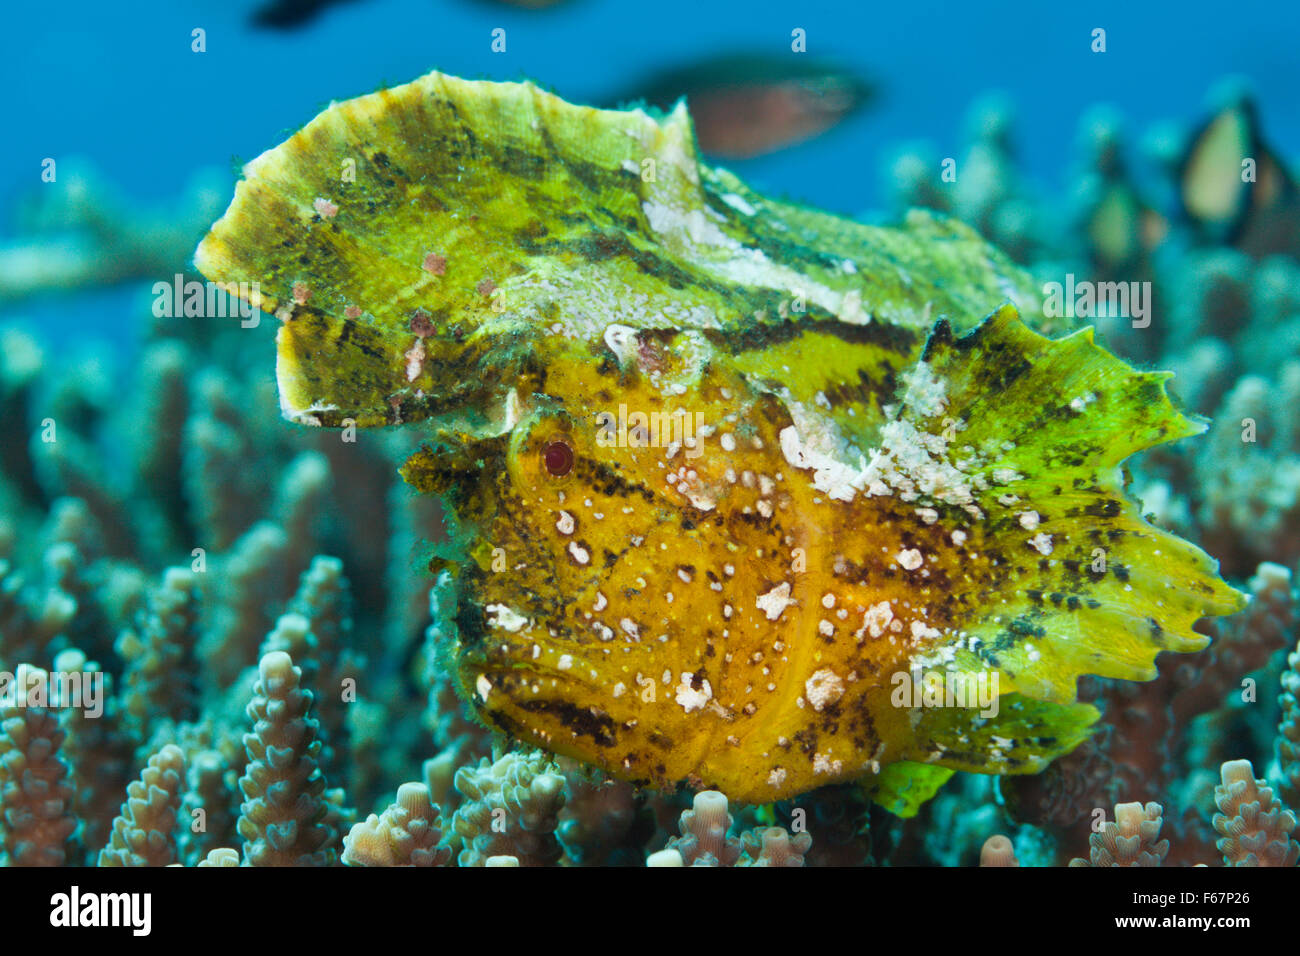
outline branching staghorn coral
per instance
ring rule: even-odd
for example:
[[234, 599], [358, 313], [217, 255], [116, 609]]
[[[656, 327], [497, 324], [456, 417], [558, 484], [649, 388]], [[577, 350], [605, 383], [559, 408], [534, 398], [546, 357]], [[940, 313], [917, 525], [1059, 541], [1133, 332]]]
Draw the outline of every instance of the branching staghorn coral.
[[458, 854], [459, 866], [484, 866], [491, 857], [514, 856], [521, 866], [543, 866], [557, 863], [563, 851], [555, 835], [559, 814], [566, 802], [566, 781], [545, 753], [513, 751], [491, 762], [485, 758], [475, 767], [463, 767], [456, 773], [455, 786], [463, 801], [453, 816], [451, 827], [463, 847]]
[[63, 628], [63, 636], [79, 646], [95, 646], [109, 628], [110, 610], [101, 604], [99, 597], [104, 590], [104, 579], [118, 569], [114, 563], [96, 560], [102, 556], [101, 527], [80, 499], [61, 498], [52, 503], [50, 516], [41, 532], [46, 544], [42, 555], [43, 579], [49, 587], [72, 598], [75, 603], [73, 615]]
[[813, 841], [811, 835], [806, 832], [792, 836], [782, 827], [766, 827], [747, 831], [741, 837], [743, 852], [736, 866], [779, 867], [801, 867], [805, 865], [805, 857]]
[[[1300, 556], [1300, 435], [1296, 435], [1295, 402], [1300, 396], [1300, 363], [1292, 361], [1266, 373], [1245, 374], [1236, 381], [1215, 410], [1209, 438], [1213, 448], [1196, 459], [1196, 479], [1202, 494], [1195, 518], [1206, 540], [1221, 551], [1225, 564], [1239, 567], [1250, 561], [1271, 560], [1293, 564]], [[1273, 348], [1260, 348], [1270, 354]]]
[[[328, 777], [341, 780], [352, 763], [345, 700], [355, 700], [365, 660], [352, 645], [352, 615], [350, 587], [340, 559], [317, 555], [302, 575], [298, 590], [289, 603], [289, 613], [302, 616], [308, 625], [310, 640], [305, 659], [290, 650], [291, 656], [310, 662], [310, 671], [304, 665], [304, 684], [313, 689], [322, 738], [322, 765]], [[272, 641], [269, 637], [263, 649], [290, 649], [270, 647]]]
[[1282, 779], [1280, 790], [1283, 798], [1292, 806], [1300, 806], [1300, 646], [1287, 659], [1287, 668], [1281, 676], [1282, 693], [1280, 697], [1280, 704], [1282, 713], [1278, 728], [1278, 757]]
[[[36, 339], [24, 330], [13, 327], [0, 329], [0, 419], [7, 423], [27, 422], [31, 420], [35, 398], [33, 393], [42, 375], [45, 359], [44, 351]], [[0, 445], [0, 465], [6, 480], [5, 497], [0, 499], [5, 505], [5, 520], [11, 522], [21, 514], [14, 504], [19, 501], [47, 503], [38, 479], [28, 443], [24, 441], [7, 442]], [[17, 529], [11, 528], [8, 535], [14, 535]]]
[[1230, 866], [1265, 867], [1294, 867], [1300, 858], [1300, 845], [1292, 836], [1298, 824], [1295, 813], [1285, 808], [1264, 781], [1256, 778], [1250, 760], [1224, 762], [1221, 769], [1222, 783], [1215, 791], [1215, 802], [1219, 809], [1213, 819], [1214, 828], [1222, 837], [1217, 844], [1226, 864]]
[[1018, 867], [1019, 863], [1016, 857], [1014, 846], [1009, 838], [1003, 835], [989, 836], [981, 848], [979, 866], [984, 867]]
[[6, 636], [0, 660], [12, 668], [22, 661], [51, 659], [56, 649], [55, 641], [76, 614], [76, 600], [62, 590], [50, 588], [42, 592], [27, 582], [26, 576], [14, 569], [8, 561], [0, 560], [0, 634]]
[[241, 865], [238, 852], [229, 848], [217, 848], [208, 852], [208, 854], [195, 865], [199, 867], [237, 867]]
[[271, 496], [266, 475], [247, 468], [246, 463], [255, 452], [255, 433], [242, 426], [243, 414], [236, 393], [238, 385], [213, 371], [201, 375], [197, 389], [195, 414], [187, 420], [184, 444], [184, 472], [188, 498], [195, 503], [194, 514], [199, 535], [194, 542], [213, 551], [226, 551], [258, 518], [261, 510], [258, 504]]
[[181, 196], [165, 205], [145, 204], [126, 197], [120, 188], [86, 160], [75, 158], [59, 162], [54, 181], [42, 184], [20, 204], [17, 224], [20, 237], [0, 242], [0, 302], [37, 294], [169, 275], [176, 263], [183, 261], [199, 235], [219, 208], [226, 175], [216, 170], [202, 170], [190, 180]]
[[452, 855], [451, 848], [442, 843], [442, 823], [439, 808], [432, 800], [428, 788], [422, 783], [407, 783], [399, 787], [395, 802], [380, 815], [371, 814], [364, 822], [354, 825], [343, 841], [344, 849], [341, 859], [344, 864], [363, 866], [449, 866]]
[[237, 830], [238, 808], [234, 798], [238, 791], [238, 775], [219, 751], [196, 749], [187, 768], [188, 786], [182, 798], [182, 828], [179, 840], [183, 861], [188, 865], [196, 865], [205, 855], [234, 841]]
[[114, 821], [109, 844], [99, 853], [98, 866], [168, 866], [178, 859], [176, 834], [177, 816], [185, 774], [184, 755], [177, 745], [167, 745], [150, 759], [140, 779], [129, 784], [127, 802], [122, 805], [122, 812]]
[[137, 502], [137, 520], [151, 528], [151, 537], [163, 539], [166, 548], [180, 551], [183, 543], [197, 539], [187, 508], [182, 463], [184, 454], [185, 425], [191, 411], [188, 379], [193, 369], [190, 351], [181, 343], [170, 338], [146, 343], [140, 362], [140, 386], [130, 400], [138, 418], [153, 421], [154, 427], [140, 429], [132, 436], [136, 463], [135, 485], [141, 494], [133, 496]]
[[647, 857], [648, 866], [719, 866], [802, 867], [813, 840], [809, 833], [802, 832], [792, 835], [780, 826], [755, 827], [736, 836], [731, 831], [735, 821], [729, 810], [727, 796], [717, 791], [700, 791], [694, 795], [692, 808], [682, 811], [679, 823], [680, 835], [671, 839], [663, 850]]
[[[230, 807], [243, 761], [238, 744], [238, 724], [252, 681], [242, 676], [256, 660], [256, 648], [276, 614], [290, 598], [292, 577], [283, 573], [295, 548], [267, 548], [258, 541], [286, 541], [279, 524], [263, 523], [247, 551], [255, 560], [231, 563], [225, 554], [203, 554], [186, 573], [203, 586], [186, 606], [197, 618], [193, 631], [152, 626], [161, 642], [140, 657], [138, 638], [150, 632], [150, 614], [136, 582], [144, 579], [134, 567], [102, 555], [103, 546], [90, 547], [98, 518], [76, 499], [57, 499], [48, 519], [23, 517], [19, 525], [32, 530], [25, 540], [0, 534], [8, 560], [33, 560], [42, 567], [37, 573], [8, 572], [4, 577], [7, 589], [0, 601], [0, 664], [28, 656], [47, 662], [70, 643], [65, 636], [84, 607], [94, 608], [110, 624], [96, 636], [97, 654], [108, 654], [110, 672], [104, 673], [83, 654], [58, 658], [62, 670], [101, 672], [106, 688], [106, 712], [100, 719], [86, 719], [75, 710], [68, 713], [68, 752], [75, 758], [78, 812], [92, 851], [106, 840], [110, 823], [124, 795], [138, 750], [140, 760], [170, 741], [180, 742], [188, 757], [204, 755], [191, 769], [195, 789], [186, 794], [186, 810], [203, 809], [210, 827], [184, 835], [187, 861], [207, 848], [234, 840]], [[123, 662], [106, 636], [132, 634], [121, 645], [132, 661], [148, 662], [152, 658], [186, 659], [198, 634], [206, 665], [201, 673], [205, 710], [200, 723], [175, 722], [153, 707], [135, 707], [136, 717], [125, 728], [120, 718], [128, 695], [114, 691], [126, 672], [146, 674], [140, 663]], [[320, 598], [321, 629], [347, 602], [329, 590], [348, 587], [341, 575], [305, 600]], [[400, 708], [404, 693], [400, 687], [377, 715], [376, 725], [392, 735], [392, 711]], [[298, 526], [298, 549], [314, 546], [290, 507], [284, 518], [286, 526]], [[390, 466], [374, 490], [382, 502], [395, 479]], [[182, 527], [169, 527], [161, 540], [194, 541]], [[339, 799], [329, 815], [345, 827], [348, 817]], [[244, 652], [222, 635], [245, 633]], [[252, 429], [255, 441], [280, 434], [272, 429]], [[141, 518], [156, 528], [168, 515], [148, 514]], [[8, 501], [6, 477], [0, 473], [0, 500]], [[51, 544], [44, 554], [30, 543], [38, 538]], [[180, 677], [156, 666], [153, 676]], [[371, 452], [355, 452], [353, 456], [381, 460]], [[0, 524], [13, 529], [13, 511]], [[410, 770], [418, 769], [418, 760], [411, 756]]]
[[338, 859], [342, 838], [358, 820], [358, 815], [354, 807], [349, 806], [346, 790], [340, 787], [326, 789], [323, 794], [325, 813], [320, 822], [331, 835], [333, 854], [329, 861], [330, 866]]
[[268, 620], [275, 620], [289, 596], [290, 585], [285, 573], [288, 553], [287, 536], [280, 526], [267, 522], [259, 522], [235, 542], [230, 551], [218, 560], [215, 616], [199, 647], [199, 655], [205, 667], [211, 670], [219, 687], [229, 687], [249, 663], [257, 658], [257, 650], [266, 633]]
[[[427, 622], [427, 596], [413, 625], [405, 609], [407, 641], [380, 648], [353, 705], [344, 703], [341, 680], [356, 673], [343, 588], [367, 597], [356, 613], [367, 634], [379, 633], [390, 625], [386, 598], [396, 486], [401, 486], [383, 436], [364, 435], [355, 444], [282, 428], [271, 418], [247, 414], [245, 394], [273, 389], [238, 356], [269, 329], [191, 320], [157, 321], [145, 351], [148, 374], [133, 377], [120, 404], [78, 394], [78, 380], [42, 363], [40, 351], [26, 334], [7, 328], [0, 399], [19, 440], [3, 442], [5, 460], [0, 465], [0, 667], [28, 660], [49, 668], [60, 653], [75, 649], [84, 665], [68, 660], [65, 669], [93, 668], [105, 679], [106, 714], [97, 720], [67, 713], [68, 753], [91, 858], [103, 844], [127, 784], [148, 756], [169, 742], [179, 743], [205, 795], [187, 793], [187, 810], [203, 807], [213, 828], [185, 836], [185, 856], [236, 840], [227, 824], [243, 763], [240, 729], [262, 642], [294, 598], [294, 585], [314, 555], [333, 552], [349, 564], [346, 579], [337, 559], [322, 558], [314, 593], [299, 596], [320, 613], [299, 606], [323, 633], [338, 624], [342, 643], [314, 660], [319, 681], [333, 684], [334, 694], [314, 686], [331, 746], [347, 745], [353, 723], [366, 727], [373, 761], [342, 756], [349, 799], [367, 807], [398, 780], [415, 776], [430, 751], [420, 725], [419, 689], [404, 673], [411, 645]], [[193, 580], [194, 629], [152, 626], [147, 596], [168, 567], [186, 567]], [[241, 453], [207, 475], [182, 465], [183, 433], [198, 418], [220, 427]], [[171, 694], [153, 679], [185, 681], [161, 662], [192, 659], [197, 647], [200, 715], [147, 706], [129, 687]], [[68, 497], [67, 473], [40, 461], [52, 451], [42, 443], [40, 423], [54, 414], [59, 443], [75, 441], [90, 502]], [[234, 471], [285, 476], [280, 489], [255, 481], [239, 507], [211, 510], [212, 503], [239, 484], [223, 483]], [[402, 562], [416, 557], [410, 546], [432, 530], [413, 524], [403, 528]], [[347, 507], [321, 508], [318, 494], [332, 487]], [[160, 642], [138, 655], [151, 632]], [[215, 548], [213, 541], [232, 541], [230, 550]], [[114, 637], [132, 660], [119, 656]]]
[[734, 820], [728, 810], [728, 801], [725, 795], [717, 791], [702, 791], [694, 795], [692, 808], [682, 812], [680, 819], [680, 836], [670, 840], [666, 849], [677, 850], [686, 866], [734, 866], [744, 850], [738, 837], [729, 834]]
[[422, 676], [428, 692], [427, 717], [435, 745], [441, 750], [453, 750], [457, 765], [486, 746], [490, 749], [490, 736], [481, 725], [471, 720], [455, 689], [452, 675], [445, 665], [444, 655], [447, 647], [455, 640], [457, 607], [455, 585], [449, 572], [445, 571], [439, 574], [427, 595], [430, 623], [424, 635], [424, 656], [425, 670]]
[[1239, 688], [1243, 677], [1265, 666], [1273, 655], [1289, 643], [1291, 633], [1300, 619], [1300, 608], [1293, 587], [1293, 575], [1288, 568], [1268, 561], [1259, 565], [1248, 582], [1251, 602], [1247, 609], [1229, 618], [1204, 622], [1203, 627], [1214, 639], [1201, 661], [1191, 656], [1186, 660], [1173, 662], [1168, 670], [1178, 688], [1170, 701], [1172, 717], [1176, 725], [1182, 725], [1199, 713], [1221, 706], [1225, 692]]
[[5, 864], [25, 866], [61, 866], [71, 858], [75, 863], [75, 848], [69, 842], [78, 826], [73, 807], [74, 789], [69, 777], [69, 768], [59, 752], [65, 738], [55, 710], [33, 704], [27, 688], [43, 684], [48, 676], [43, 670], [20, 665], [10, 692], [20, 696], [12, 703], [0, 704], [0, 808]]
[[335, 860], [337, 835], [324, 821], [329, 811], [325, 799], [325, 782], [319, 767], [318, 723], [310, 714], [312, 694], [300, 686], [301, 672], [286, 653], [277, 651], [266, 654], [259, 663], [259, 679], [247, 711], [254, 728], [244, 739], [249, 765], [239, 783], [245, 797], [238, 826], [245, 861], [254, 866], [329, 865]]
[[424, 774], [436, 799], [445, 807], [453, 808], [458, 795], [453, 788], [454, 776], [462, 765], [471, 765], [493, 752], [493, 734], [470, 718], [467, 709], [456, 691], [452, 672], [446, 666], [445, 653], [457, 636], [456, 620], [457, 608], [455, 585], [449, 572], [444, 571], [437, 576], [425, 599], [430, 622], [423, 635], [421, 686], [427, 697], [422, 719], [438, 753], [423, 765]]
[[89, 862], [96, 862], [98, 849], [107, 841], [111, 826], [132, 776], [137, 740], [121, 726], [122, 698], [115, 693], [111, 676], [103, 674], [99, 664], [87, 660], [84, 652], [70, 648], [55, 657], [53, 671], [71, 676], [80, 675], [83, 686], [100, 677], [104, 682], [103, 713], [92, 717], [84, 709], [74, 708], [65, 712], [63, 720], [68, 735], [63, 751], [75, 771], [71, 778], [76, 789], [74, 805], [82, 829], [80, 837]]
[[138, 630], [129, 628], [120, 635], [115, 646], [125, 665], [124, 709], [123, 720], [134, 733], [143, 737], [146, 723], [162, 719], [178, 723], [195, 719], [198, 708], [198, 675], [194, 650], [199, 634], [197, 576], [188, 569], [170, 568], [165, 572], [162, 583], [150, 595], [147, 611]]
[[1159, 803], [1149, 802], [1145, 806], [1137, 802], [1115, 804], [1115, 821], [1105, 821], [1100, 831], [1089, 836], [1090, 860], [1076, 858], [1070, 861], [1070, 866], [1116, 867], [1160, 867], [1169, 851], [1169, 839], [1159, 840], [1163, 810]]

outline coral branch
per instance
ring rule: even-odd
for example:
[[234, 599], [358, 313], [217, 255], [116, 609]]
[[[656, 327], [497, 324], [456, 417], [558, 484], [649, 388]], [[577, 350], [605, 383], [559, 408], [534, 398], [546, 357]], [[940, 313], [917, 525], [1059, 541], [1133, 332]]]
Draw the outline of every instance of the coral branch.
[[984, 867], [1019, 867], [1019, 862], [1016, 857], [1014, 847], [1010, 839], [1003, 835], [993, 835], [986, 840], [981, 849], [979, 866]]
[[1215, 790], [1215, 801], [1220, 811], [1213, 818], [1214, 829], [1222, 836], [1217, 845], [1227, 865], [1255, 867], [1293, 867], [1300, 858], [1300, 843], [1291, 837], [1298, 823], [1295, 814], [1283, 806], [1263, 780], [1255, 778], [1251, 762], [1247, 760], [1228, 761], [1221, 766], [1222, 784]]
[[3, 845], [7, 864], [60, 867], [68, 860], [71, 849], [68, 842], [77, 826], [73, 811], [74, 788], [69, 778], [69, 769], [59, 752], [65, 736], [54, 712], [45, 706], [31, 706], [25, 688], [48, 680], [45, 671], [23, 665], [18, 668], [13, 692], [23, 700], [0, 707], [0, 808], [3, 812]]
[[483, 866], [492, 856], [514, 856], [523, 867], [554, 864], [563, 853], [554, 833], [560, 811], [566, 803], [566, 781], [545, 754], [512, 752], [491, 763], [483, 759], [476, 768], [464, 767], [455, 775], [455, 787], [465, 800], [453, 816], [452, 827], [465, 846], [457, 856], [460, 866]]
[[183, 753], [177, 745], [167, 745], [150, 759], [139, 780], [132, 782], [128, 788], [128, 798], [119, 816], [114, 820], [109, 844], [99, 853], [99, 866], [161, 867], [176, 862], [178, 855], [175, 829], [185, 770]]
[[244, 857], [252, 866], [329, 865], [335, 863], [334, 835], [323, 821], [328, 811], [324, 797], [325, 782], [319, 766], [318, 722], [310, 715], [312, 694], [300, 687], [301, 673], [287, 653], [273, 651], [262, 658], [253, 700], [247, 707], [254, 730], [243, 738], [249, 763], [239, 785], [245, 796], [237, 829], [244, 842]]
[[354, 825], [344, 840], [343, 864], [362, 866], [447, 866], [451, 858], [451, 848], [441, 844], [442, 826], [439, 808], [432, 800], [428, 788], [420, 783], [407, 783], [398, 788], [396, 801], [380, 815], [371, 814], [365, 821]]
[[1103, 824], [1102, 831], [1090, 835], [1090, 860], [1072, 859], [1069, 866], [1118, 867], [1156, 867], [1162, 864], [1169, 851], [1169, 841], [1158, 839], [1163, 820], [1163, 809], [1160, 804], [1151, 802], [1144, 805], [1135, 802], [1115, 805], [1115, 822], [1108, 821]]

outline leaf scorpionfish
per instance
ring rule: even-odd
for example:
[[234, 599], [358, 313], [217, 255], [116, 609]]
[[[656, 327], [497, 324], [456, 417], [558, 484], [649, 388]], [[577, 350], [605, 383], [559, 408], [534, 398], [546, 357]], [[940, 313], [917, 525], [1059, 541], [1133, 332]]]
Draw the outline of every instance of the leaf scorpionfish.
[[283, 414], [297, 424], [422, 427], [428, 437], [402, 475], [455, 513], [460, 553], [434, 565], [458, 596], [444, 658], [474, 715], [503, 733], [644, 785], [714, 787], [743, 802], [770, 803], [830, 783], [859, 779], [895, 812], [909, 812], [953, 772], [1035, 773], [1085, 739], [1098, 712], [1075, 699], [1079, 675], [1152, 680], [1159, 651], [1192, 652], [1207, 644], [1192, 623], [1243, 604], [1201, 550], [1148, 524], [1123, 489], [1122, 460], [1141, 449], [1204, 430], [1175, 410], [1164, 390], [1168, 373], [1136, 371], [1094, 343], [1091, 328], [1049, 339], [1023, 322], [1056, 334], [1027, 275], [962, 223], [915, 211], [896, 229], [861, 224], [759, 195], [729, 172], [700, 164], [685, 104], [664, 115], [577, 107], [528, 83], [470, 82], [434, 72], [409, 84], [333, 105], [287, 141], [247, 164], [230, 207], [196, 251], [197, 268], [232, 291], [258, 283], [254, 303], [279, 318], [277, 376]]

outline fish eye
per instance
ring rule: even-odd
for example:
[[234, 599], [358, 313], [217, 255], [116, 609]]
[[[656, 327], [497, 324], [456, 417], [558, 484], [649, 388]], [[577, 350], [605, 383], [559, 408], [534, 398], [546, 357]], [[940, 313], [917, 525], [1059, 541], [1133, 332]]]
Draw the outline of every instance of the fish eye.
[[565, 441], [561, 439], [556, 439], [549, 442], [542, 450], [542, 461], [548, 473], [556, 477], [563, 477], [571, 471], [574, 463], [574, 452], [571, 446]]

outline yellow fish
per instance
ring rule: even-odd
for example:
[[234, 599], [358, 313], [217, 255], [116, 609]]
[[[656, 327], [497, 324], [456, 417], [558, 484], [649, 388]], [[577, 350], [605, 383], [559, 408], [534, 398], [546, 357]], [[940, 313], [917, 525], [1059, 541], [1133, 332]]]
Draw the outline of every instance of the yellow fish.
[[1122, 489], [1121, 461], [1139, 449], [1202, 431], [1170, 405], [1163, 373], [1137, 372], [1093, 343], [1090, 329], [1054, 341], [1028, 329], [1016, 313], [1041, 311], [1029, 277], [963, 224], [914, 212], [900, 229], [867, 226], [758, 195], [730, 173], [700, 164], [685, 108], [664, 115], [576, 107], [527, 83], [470, 82], [434, 73], [406, 85], [335, 105], [247, 167], [232, 204], [196, 252], [198, 269], [231, 290], [259, 283], [249, 298], [278, 317], [278, 377], [283, 414], [304, 425], [421, 425], [430, 439], [402, 470], [414, 487], [444, 497], [460, 524], [458, 559], [434, 564], [460, 596], [446, 658], [475, 714], [502, 732], [645, 785], [714, 787], [743, 802], [766, 803], [835, 782], [861, 778], [890, 809], [910, 813], [953, 771], [1033, 773], [1084, 739], [1097, 712], [1074, 701], [1080, 674], [1151, 680], [1158, 651], [1197, 651], [1208, 641], [1191, 624], [1242, 605], [1201, 550], [1147, 524]]

